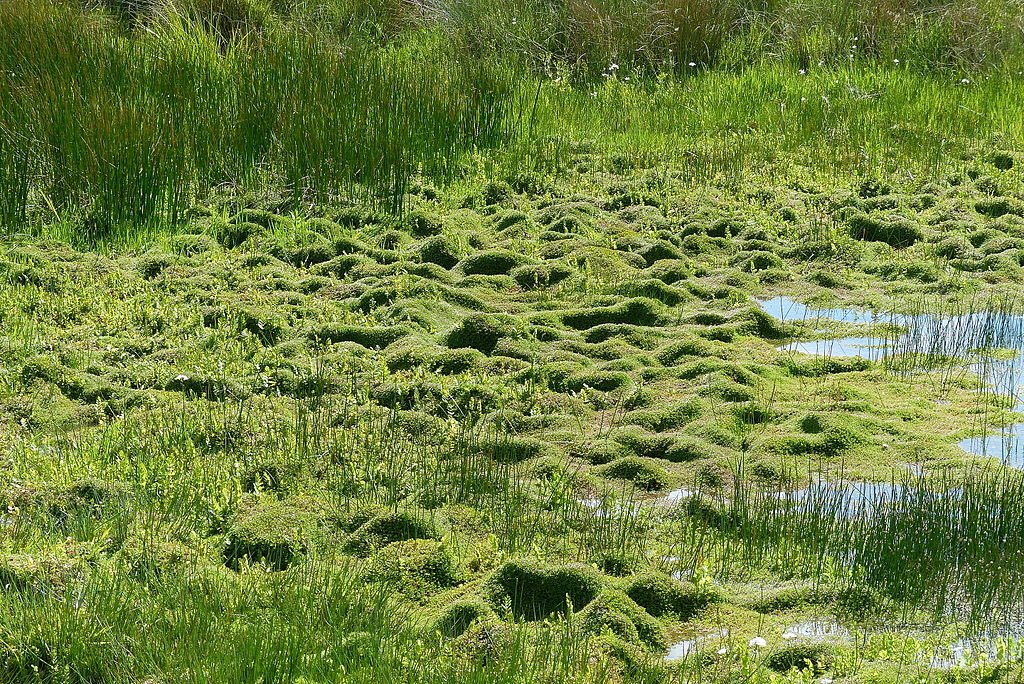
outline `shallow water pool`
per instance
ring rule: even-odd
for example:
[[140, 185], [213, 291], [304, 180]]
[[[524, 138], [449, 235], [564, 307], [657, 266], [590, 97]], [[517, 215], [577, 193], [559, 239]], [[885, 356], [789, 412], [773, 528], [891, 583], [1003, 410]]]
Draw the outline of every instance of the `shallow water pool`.
[[[814, 308], [787, 297], [776, 297], [759, 303], [763, 311], [784, 322], [819, 320], [855, 324], [896, 324], [904, 327], [904, 333], [895, 337], [854, 336], [793, 342], [780, 349], [818, 357], [857, 357], [875, 361], [897, 355], [924, 354], [962, 359], [965, 368], [977, 374], [990, 390], [1013, 398], [1014, 410], [1024, 412], [1024, 315], [996, 312], [978, 312], [959, 315], [881, 315], [875, 312], [848, 308]], [[1024, 468], [1024, 422], [1007, 426], [998, 432], [963, 439], [958, 445], [965, 451], [975, 455], [993, 457], [1012, 467]], [[1009, 358], [985, 358], [982, 362], [966, 357], [969, 352], [982, 347], [1006, 349], [1017, 353]]]

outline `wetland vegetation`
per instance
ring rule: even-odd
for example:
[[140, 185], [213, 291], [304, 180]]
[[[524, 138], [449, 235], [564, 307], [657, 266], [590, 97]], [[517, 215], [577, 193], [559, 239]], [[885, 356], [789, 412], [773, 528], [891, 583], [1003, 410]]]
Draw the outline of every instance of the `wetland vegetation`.
[[0, 579], [0, 682], [63, 684], [607, 682], [1007, 682], [1024, 680], [1024, 368], [1024, 9], [1017, 0], [564, 0], [0, 0]]

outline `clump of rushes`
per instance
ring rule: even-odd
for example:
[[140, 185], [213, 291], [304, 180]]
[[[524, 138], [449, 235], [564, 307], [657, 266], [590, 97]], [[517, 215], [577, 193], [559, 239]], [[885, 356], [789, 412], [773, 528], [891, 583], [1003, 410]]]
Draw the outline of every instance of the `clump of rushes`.
[[[187, 207], [188, 197], [225, 181], [259, 189], [265, 178], [277, 177], [299, 198], [306, 194], [323, 198], [339, 192], [372, 200], [394, 211], [402, 206], [410, 176], [420, 169], [441, 178], [450, 175], [454, 158], [469, 147], [507, 141], [518, 109], [510, 71], [495, 60], [465, 60], [431, 35], [421, 35], [402, 48], [382, 51], [352, 36], [343, 43], [326, 33], [270, 28], [273, 16], [262, 2], [225, 2], [245, 12], [224, 12], [191, 1], [166, 4], [167, 12], [155, 13], [148, 28], [124, 38], [97, 13], [64, 3], [8, 3], [0, 11], [0, 27], [11, 39], [0, 54], [0, 72], [19, 76], [0, 80], [0, 101], [5, 102], [0, 147], [0, 177], [4, 179], [0, 215], [4, 221], [21, 220], [36, 208], [37, 195], [45, 194], [56, 211], [82, 215], [80, 238], [101, 238], [123, 222], [179, 221]], [[40, 106], [44, 98], [60, 104], [57, 110]]]

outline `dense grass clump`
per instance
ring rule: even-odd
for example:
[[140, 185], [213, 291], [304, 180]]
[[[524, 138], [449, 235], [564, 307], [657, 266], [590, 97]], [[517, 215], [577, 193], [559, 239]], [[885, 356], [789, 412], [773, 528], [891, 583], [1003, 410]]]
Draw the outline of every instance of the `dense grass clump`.
[[100, 15], [60, 2], [7, 2], [0, 12], [0, 26], [6, 36], [0, 96], [4, 135], [0, 138], [1, 218], [8, 223], [42, 210], [58, 212], [56, 218], [79, 221], [87, 237], [100, 237], [121, 222], [149, 222], [165, 217], [174, 222], [189, 207], [190, 197], [225, 182], [251, 188], [284, 187], [295, 201], [308, 192], [324, 198], [337, 193], [376, 198], [384, 207], [400, 206], [410, 175], [424, 165], [445, 175], [459, 150], [501, 139], [511, 124], [511, 85], [493, 62], [462, 61], [427, 34], [404, 47], [381, 49], [288, 28], [269, 18], [246, 11], [234, 14], [197, 3], [172, 3], [153, 16], [148, 27], [125, 36]]

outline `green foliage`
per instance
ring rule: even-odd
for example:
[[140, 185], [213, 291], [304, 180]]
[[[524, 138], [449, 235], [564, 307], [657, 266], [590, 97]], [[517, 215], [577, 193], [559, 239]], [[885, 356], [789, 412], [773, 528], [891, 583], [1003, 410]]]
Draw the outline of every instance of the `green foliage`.
[[822, 673], [832, 668], [836, 658], [836, 649], [834, 645], [825, 643], [799, 643], [784, 646], [774, 650], [765, 657], [765, 665], [770, 668], [779, 672], [786, 672], [793, 669], [810, 670], [814, 673]]

